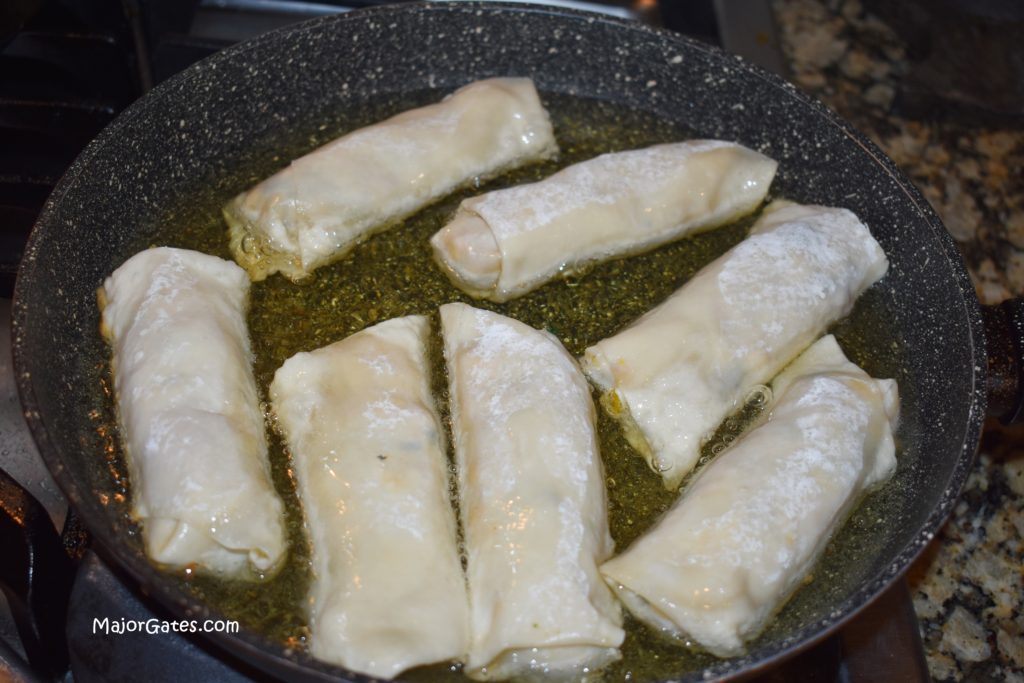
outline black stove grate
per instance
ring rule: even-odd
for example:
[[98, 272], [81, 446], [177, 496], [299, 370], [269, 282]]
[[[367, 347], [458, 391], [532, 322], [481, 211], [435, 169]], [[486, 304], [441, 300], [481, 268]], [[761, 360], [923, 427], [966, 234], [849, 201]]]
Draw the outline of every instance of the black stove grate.
[[96, 11], [84, 2], [76, 13], [52, 2], [47, 4], [17, 32], [0, 34], [0, 180], [0, 296], [10, 296], [24, 243], [43, 202], [69, 165], [90, 140], [126, 106], [140, 94], [133, 50], [128, 49], [126, 23], [119, 14]]

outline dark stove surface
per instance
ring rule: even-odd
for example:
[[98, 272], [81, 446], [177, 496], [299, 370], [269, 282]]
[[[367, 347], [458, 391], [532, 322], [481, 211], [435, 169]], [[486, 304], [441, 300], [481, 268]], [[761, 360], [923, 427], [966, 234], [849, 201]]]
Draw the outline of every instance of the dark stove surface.
[[[158, 82], [230, 43], [298, 20], [348, 9], [334, 2], [292, 2], [288, 0], [209, 0], [178, 3], [145, 0], [66, 2], [50, 0], [18, 29], [0, 25], [0, 296], [9, 298], [23, 243], [45, 199], [75, 156], [118, 112]], [[148, 633], [146, 629], [111, 633], [112, 624], [162, 624], [175, 621], [89, 549], [78, 561], [64, 626], [70, 669], [62, 678], [77, 681], [265, 680], [264, 676], [197, 637], [173, 632]], [[756, 680], [767, 681], [927, 681], [916, 620], [905, 584], [902, 580], [841, 631]], [[599, 0], [587, 7], [664, 25], [725, 46], [779, 72], [784, 66], [771, 34], [771, 15], [768, 1], [662, 3], [660, 15], [655, 0]], [[75, 545], [75, 521], [35, 450], [21, 416], [10, 364], [9, 300], [0, 297], [0, 466], [41, 501], [55, 528], [64, 528], [64, 543]], [[53, 679], [44, 669], [64, 670], [22, 643], [10, 612], [0, 597], [0, 680], [22, 681]], [[356, 0], [347, 7], [377, 4], [376, 0]]]

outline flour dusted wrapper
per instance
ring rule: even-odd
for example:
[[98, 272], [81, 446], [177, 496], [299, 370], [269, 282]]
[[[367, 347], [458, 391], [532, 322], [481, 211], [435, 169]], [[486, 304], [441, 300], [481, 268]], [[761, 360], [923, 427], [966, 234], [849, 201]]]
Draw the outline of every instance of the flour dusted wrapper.
[[676, 488], [698, 460], [701, 444], [754, 388], [766, 383], [824, 332], [831, 323], [849, 313], [860, 294], [884, 275], [889, 264], [880, 246], [852, 212], [843, 209], [776, 202], [768, 206], [745, 240], [705, 267], [666, 300], [620, 332], [586, 349], [582, 363], [584, 371], [606, 394], [603, 404], [623, 423], [627, 437], [670, 488]]
[[271, 388], [273, 408], [290, 451], [312, 550], [313, 581], [310, 590], [310, 652], [316, 657], [371, 676], [391, 678], [411, 667], [464, 657], [468, 647], [468, 612], [465, 584], [456, 543], [456, 522], [448, 497], [447, 463], [441, 426], [431, 397], [425, 347], [428, 324], [423, 316], [409, 316], [383, 322], [323, 348], [294, 355], [276, 372]]
[[464, 200], [450, 222], [431, 238], [435, 258], [456, 285], [476, 297], [504, 303], [556, 278], [567, 276], [593, 263], [646, 251], [669, 241], [721, 226], [753, 211], [764, 200], [778, 164], [766, 156], [735, 143], [713, 140], [695, 140], [603, 155], [572, 165], [541, 181], [494, 191]]
[[703, 469], [661, 520], [621, 555], [603, 565], [601, 571], [633, 614], [655, 629], [680, 639], [693, 639], [714, 654], [725, 657], [742, 654], [744, 642], [757, 635], [809, 572], [833, 533], [865, 491], [887, 480], [896, 466], [893, 436], [899, 410], [896, 382], [873, 379], [847, 359], [833, 337], [827, 336], [808, 349], [772, 383], [776, 398], [759, 424]]
[[263, 420], [251, 365], [252, 357], [245, 316], [248, 305], [249, 279], [234, 263], [194, 251], [162, 247], [145, 250], [130, 258], [105, 280], [101, 293], [102, 331], [111, 345], [117, 408], [122, 428], [132, 491], [132, 514], [140, 521], [146, 553], [156, 562], [177, 567], [196, 564], [227, 576], [247, 577], [274, 571], [286, 552], [282, 505], [271, 482]]
[[539, 674], [576, 677], [616, 659], [624, 636], [620, 607], [598, 573], [598, 565], [612, 554], [613, 544], [608, 529], [603, 469], [597, 447], [594, 410], [588, 386], [575, 361], [553, 336], [498, 314], [455, 303], [441, 306], [445, 356], [449, 371], [453, 435], [459, 480], [460, 510], [465, 536], [472, 636], [465, 671], [472, 679], [491, 680]]
[[438, 103], [407, 111], [381, 122], [349, 133], [298, 159], [279, 172], [231, 200], [223, 210], [230, 229], [231, 253], [255, 281], [279, 271], [291, 280], [301, 280], [321, 266], [341, 258], [367, 236], [395, 225], [398, 221], [473, 180], [487, 178], [523, 164], [555, 156], [557, 149], [550, 121], [531, 80], [524, 78], [492, 78], [465, 85]]

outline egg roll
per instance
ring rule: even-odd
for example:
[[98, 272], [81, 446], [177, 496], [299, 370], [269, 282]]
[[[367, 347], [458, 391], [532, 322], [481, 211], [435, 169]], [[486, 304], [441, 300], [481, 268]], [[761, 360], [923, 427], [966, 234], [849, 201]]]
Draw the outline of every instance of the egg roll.
[[618, 333], [587, 348], [582, 362], [584, 371], [605, 394], [601, 404], [623, 424], [626, 436], [671, 490], [677, 487], [699, 458], [701, 445], [754, 388], [766, 383], [838, 319], [849, 313], [859, 295], [886, 273], [888, 260], [868, 229], [850, 210], [776, 202], [767, 207], [745, 240], [702, 269], [669, 298]]
[[452, 423], [469, 586], [471, 642], [464, 672], [473, 679], [488, 680], [539, 676], [578, 677], [620, 657], [618, 648], [624, 637], [620, 607], [598, 572], [598, 565], [613, 554], [613, 543], [608, 530], [603, 470], [596, 438], [594, 409], [589, 388], [576, 363], [556, 338], [512, 319], [455, 302], [440, 308], [449, 377]]
[[274, 411], [290, 452], [312, 552], [313, 580], [309, 595], [310, 652], [318, 658], [373, 677], [392, 678], [410, 667], [462, 658], [468, 650], [468, 610], [466, 590], [456, 539], [456, 524], [448, 493], [447, 462], [440, 422], [431, 396], [425, 346], [428, 324], [424, 316], [409, 316], [380, 323], [323, 348], [291, 356], [276, 373], [270, 391]]
[[130, 479], [132, 514], [141, 524], [145, 551], [155, 562], [172, 567], [198, 566], [228, 577], [251, 578], [272, 573], [286, 553], [282, 503], [271, 482], [264, 422], [252, 369], [252, 356], [246, 321], [250, 282], [243, 270], [233, 263], [194, 251], [162, 247], [148, 249], [131, 257], [107, 278], [100, 291], [101, 331], [110, 344], [116, 401]]
[[522, 295], [554, 279], [571, 275], [594, 263], [643, 252], [674, 240], [720, 226], [752, 212], [764, 200], [778, 164], [764, 155], [735, 143], [715, 140], [696, 140], [601, 155], [568, 167], [539, 182], [494, 191], [462, 201], [452, 220], [430, 239], [436, 260], [455, 285], [473, 296], [501, 303]]
[[832, 535], [865, 492], [886, 482], [896, 467], [893, 434], [900, 410], [895, 380], [875, 380], [846, 358], [833, 336], [826, 336], [808, 349], [772, 383], [775, 399], [759, 423], [701, 471], [663, 518], [624, 553], [604, 564], [600, 570], [634, 615], [658, 631], [681, 640], [692, 639], [717, 656], [728, 657], [742, 654], [745, 641], [755, 637], [806, 577]]
[[294, 281], [308, 277], [314, 269], [345, 256], [356, 244], [376, 232], [396, 225], [398, 221], [465, 184], [486, 179], [523, 164], [551, 157], [558, 153], [551, 124], [532, 81], [526, 78], [491, 78], [466, 85], [436, 104], [409, 110], [379, 123], [355, 130], [292, 162], [289, 166], [231, 200], [224, 208], [233, 256], [255, 281], [277, 272]]

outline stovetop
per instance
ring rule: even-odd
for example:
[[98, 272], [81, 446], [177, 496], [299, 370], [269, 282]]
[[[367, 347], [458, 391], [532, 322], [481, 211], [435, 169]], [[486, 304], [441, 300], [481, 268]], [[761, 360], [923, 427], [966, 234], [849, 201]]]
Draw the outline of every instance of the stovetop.
[[[79, 150], [128, 103], [161, 80], [222, 47], [255, 34], [302, 19], [378, 2], [292, 2], [288, 0], [205, 0], [197, 3], [135, 2], [113, 3], [96, 0], [79, 4], [77, 13], [56, 2], [45, 3], [41, 16], [8, 39], [0, 53], [0, 255], [0, 296], [9, 297], [22, 242], [50, 190]], [[176, 633], [149, 634], [145, 629], [105, 635], [103, 623], [157, 623], [173, 619], [125, 580], [95, 552], [88, 549], [78, 561], [66, 622], [70, 670], [63, 679], [78, 681], [137, 680], [144, 675], [146, 680], [262, 680], [260, 674], [201, 640]], [[839, 632], [758, 680], [851, 681], [928, 680], [917, 625], [905, 582], [901, 580]], [[720, 44], [778, 72], [785, 70], [772, 33], [768, 0], [751, 2], [662, 3], [660, 14], [655, 0], [599, 0], [600, 4], [571, 1], [562, 4], [665, 25]], [[10, 299], [0, 297], [0, 466], [41, 502], [56, 529], [63, 529], [69, 519], [68, 506], [45, 468], [22, 419], [10, 358]], [[44, 680], [48, 677], [29, 665], [10, 610], [0, 594], [0, 679], [18, 681]]]

